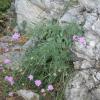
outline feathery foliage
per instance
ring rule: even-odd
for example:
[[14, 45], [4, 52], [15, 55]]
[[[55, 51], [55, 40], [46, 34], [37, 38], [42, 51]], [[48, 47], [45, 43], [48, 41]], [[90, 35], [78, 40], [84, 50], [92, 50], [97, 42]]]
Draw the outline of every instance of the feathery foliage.
[[11, 4], [11, 0], [0, 0], [0, 12], [4, 12], [5, 11], [9, 8]]
[[[24, 70], [23, 74], [19, 81], [18, 80], [18, 84], [20, 84], [24, 82], [26, 85], [24, 86], [27, 86], [27, 84], [31, 84], [29, 85], [34, 87], [32, 82], [28, 82], [26, 78], [29, 74], [32, 74], [34, 77], [34, 79], [39, 79], [43, 82], [42, 84], [43, 88], [47, 88], [45, 87], [49, 84], [53, 84], [54, 86], [54, 92], [56, 96], [56, 98], [51, 100], [63, 100], [64, 94], [62, 95], [59, 94], [63, 91], [64, 91], [64, 86], [66, 85], [66, 81], [68, 81], [72, 72], [73, 72], [73, 56], [71, 51], [70, 50], [70, 49], [72, 45], [72, 36], [75, 34], [81, 35], [83, 32], [82, 28], [75, 24], [76, 23], [71, 23], [62, 28], [57, 22], [53, 21], [54, 22], [44, 22], [38, 24], [34, 29], [33, 33], [33, 37], [36, 37], [38, 40], [37, 45], [36, 43], [35, 47], [30, 47], [32, 48], [28, 49], [23, 59], [22, 69]], [[60, 99], [57, 99], [57, 94], [58, 95], [60, 95]]]

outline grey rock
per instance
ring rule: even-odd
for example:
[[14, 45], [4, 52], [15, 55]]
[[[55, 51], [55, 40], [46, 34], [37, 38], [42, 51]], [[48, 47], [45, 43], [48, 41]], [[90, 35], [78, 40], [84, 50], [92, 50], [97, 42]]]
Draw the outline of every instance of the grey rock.
[[48, 17], [47, 16], [47, 15], [44, 10], [44, 8], [43, 10], [40, 6], [40, 8], [37, 6], [33, 4], [28, 0], [15, 0], [15, 6], [17, 17], [17, 23], [20, 28], [20, 29], [24, 29], [23, 28], [22, 24], [25, 22], [26, 24], [26, 28], [31, 26], [31, 27], [35, 26], [33, 25], [40, 21], [44, 18]]
[[85, 7], [87, 11], [91, 11], [97, 9], [98, 6], [96, 5], [100, 5], [100, 1], [98, 0], [79, 0], [81, 6]]
[[92, 26], [92, 30], [95, 31], [100, 37], [100, 19], [98, 19]]
[[76, 71], [76, 74], [73, 79], [69, 82], [69, 84], [66, 89], [65, 96], [66, 96], [66, 100], [96, 100], [93, 98], [95, 98], [91, 93], [89, 90], [93, 90], [91, 89], [94, 88], [96, 83], [95, 82], [93, 76], [94, 74], [95, 76], [96, 70], [82, 70], [84, 71], [80, 71], [77, 73]]
[[90, 62], [86, 60], [82, 60], [84, 61], [78, 61], [74, 62], [74, 69], [82, 69], [93, 68], [94, 67], [92, 63], [94, 62]]
[[85, 13], [85, 17], [84, 15], [86, 22], [85, 20], [85, 25], [84, 26], [85, 30], [91, 30], [93, 28], [91, 27], [94, 23], [95, 21], [96, 23], [97, 17], [98, 19], [97, 13]]
[[78, 4], [78, 6], [76, 6], [72, 8], [71, 8], [65, 13], [64, 14], [59, 21], [60, 23], [64, 23], [75, 22], [80, 24], [85, 21], [84, 20], [83, 16], [80, 14], [81, 8]]
[[[21, 30], [26, 29], [27, 32], [29, 27], [32, 28], [34, 27], [34, 25], [42, 20], [47, 19], [51, 20], [51, 19], [55, 18], [59, 18], [62, 14], [64, 10], [64, 5], [65, 1], [61, 0], [57, 1], [59, 0], [52, 0], [54, 1], [50, 0], [43, 0], [45, 1], [37, 0], [15, 0], [15, 6], [17, 17], [17, 22], [18, 26], [20, 29]], [[23, 28], [23, 24], [25, 24], [25, 28]]]
[[96, 73], [96, 77], [100, 82], [100, 72], [98, 72]]
[[77, 55], [77, 57], [85, 59], [88, 61], [99, 59], [99, 55], [100, 57], [99, 52], [100, 48], [99, 43], [99, 37], [95, 35], [95, 33], [91, 31], [87, 32], [86, 31], [84, 38], [85, 36], [86, 45], [84, 45], [78, 42], [75, 42], [75, 45], [72, 51]]
[[95, 97], [95, 100], [100, 100], [100, 85], [98, 86], [93, 90], [92, 91], [92, 95], [96, 96]]
[[20, 90], [18, 91], [17, 92], [18, 96], [20, 96], [24, 98], [24, 100], [39, 100], [39, 95], [29, 90]]

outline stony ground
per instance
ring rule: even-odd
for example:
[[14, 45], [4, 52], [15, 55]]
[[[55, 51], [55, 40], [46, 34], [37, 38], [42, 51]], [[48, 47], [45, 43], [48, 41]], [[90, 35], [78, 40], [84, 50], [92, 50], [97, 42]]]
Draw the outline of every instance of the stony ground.
[[[19, 41], [15, 42], [12, 42], [11, 37], [12, 36], [4, 36], [0, 38], [0, 66], [2, 64], [4, 59], [8, 58], [12, 61], [10, 65], [6, 67], [8, 68], [7, 69], [11, 68], [12, 69], [18, 68], [18, 63], [17, 65], [18, 61], [17, 63], [18, 60], [16, 62], [16, 58], [17, 59], [19, 59], [23, 51], [22, 48], [23, 44], [27, 41], [27, 39], [23, 37], [21, 37]], [[18, 97], [16, 94], [14, 97], [3, 97], [3, 92], [2, 94], [3, 88], [2, 79], [0, 79], [0, 100], [23, 100], [23, 98], [22, 97]]]

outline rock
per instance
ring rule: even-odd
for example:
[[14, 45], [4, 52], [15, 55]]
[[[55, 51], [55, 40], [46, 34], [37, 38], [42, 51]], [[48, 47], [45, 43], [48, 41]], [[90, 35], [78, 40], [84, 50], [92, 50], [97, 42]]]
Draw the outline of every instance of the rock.
[[98, 86], [93, 90], [92, 89], [92, 93], [95, 97], [95, 100], [100, 100], [100, 85]]
[[28, 27], [33, 28], [34, 26], [34, 25], [42, 20], [46, 19], [50, 19], [51, 20], [53, 18], [58, 18], [62, 15], [64, 8], [64, 3], [66, 3], [62, 0], [58, 0], [60, 1], [56, 0], [51, 1], [53, 0], [47, 0], [43, 1], [39, 0], [15, 0], [15, 7], [17, 15], [17, 20], [18, 28], [21, 30], [25, 30], [25, 28], [27, 32], [28, 29], [26, 28], [30, 28]]
[[98, 19], [97, 13], [85, 13], [85, 17], [84, 15], [86, 22], [85, 20], [85, 25], [84, 26], [85, 30], [91, 30], [93, 28], [91, 27], [94, 23], [95, 21], [96, 23], [97, 17]]
[[99, 63], [100, 59], [100, 40], [96, 45], [95, 53], [96, 57], [96, 59]]
[[75, 61], [77, 62], [73, 62], [74, 66], [74, 69], [80, 69], [81, 63], [80, 61]]
[[74, 77], [69, 83], [66, 89], [65, 96], [66, 94], [66, 100], [96, 100], [93, 98], [95, 98], [92, 94], [91, 96], [91, 91], [88, 91], [95, 87], [95, 83], [96, 84], [94, 81], [93, 76], [94, 74], [95, 76], [96, 70], [82, 70], [84, 71], [79, 71], [77, 74], [77, 71], [75, 76], [74, 74]]
[[96, 68], [99, 69], [100, 67], [100, 60], [98, 61], [96, 61]]
[[100, 55], [99, 54], [100, 46], [99, 45], [99, 41], [100, 41], [98, 36], [94, 35], [97, 33], [90, 31], [88, 32], [86, 32], [84, 38], [85, 36], [86, 45], [84, 45], [78, 42], [75, 42], [75, 45], [72, 51], [77, 55], [77, 57], [85, 59], [88, 61], [92, 61], [90, 60], [94, 61], [92, 60], [96, 61], [94, 60], [99, 59]]
[[80, 5], [86, 8], [87, 11], [91, 11], [96, 9], [98, 4], [99, 5], [100, 5], [100, 1], [98, 0], [93, 1], [95, 0], [79, 0]]
[[[15, 7], [17, 15], [17, 20], [18, 28], [19, 26], [20, 30], [23, 30], [23, 28], [28, 27], [33, 27], [34, 25], [35, 24], [41, 20], [41, 19], [46, 18], [47, 14], [45, 13], [44, 9], [42, 9], [37, 6], [33, 4], [28, 0], [15, 0]], [[25, 25], [22, 25], [23, 24]]]
[[92, 30], [95, 31], [100, 37], [100, 19], [98, 19], [92, 26]]
[[17, 94], [22, 97], [26, 100], [39, 100], [39, 95], [29, 90], [21, 90], [17, 91]]
[[96, 77], [100, 82], [100, 72], [98, 72], [96, 73]]
[[93, 68], [94, 67], [91, 63], [93, 62], [90, 63], [89, 61], [85, 60], [81, 61], [78, 61], [74, 62], [74, 69], [82, 69]]
[[76, 6], [73, 8], [71, 8], [65, 13], [64, 14], [59, 21], [60, 23], [64, 23], [75, 22], [80, 24], [85, 21], [84, 20], [83, 16], [80, 14], [81, 8], [78, 4], [78, 6]]
[[[66, 95], [66, 100], [95, 100], [93, 99], [92, 98], [92, 97], [90, 93], [87, 92], [89, 91], [85, 88], [87, 87], [83, 88], [85, 87], [81, 88], [74, 88], [70, 90], [71, 95], [67, 96]], [[66, 94], [70, 94], [68, 93], [66, 92]]]

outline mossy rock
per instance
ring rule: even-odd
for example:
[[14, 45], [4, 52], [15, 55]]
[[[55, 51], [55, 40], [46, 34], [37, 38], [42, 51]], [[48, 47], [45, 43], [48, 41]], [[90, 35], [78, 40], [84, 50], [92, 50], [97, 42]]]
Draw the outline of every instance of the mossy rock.
[[0, 0], [0, 12], [4, 12], [9, 8], [11, 4], [11, 0]]

